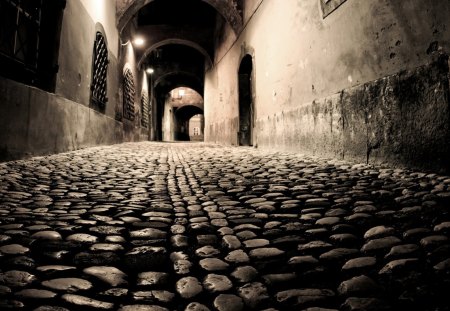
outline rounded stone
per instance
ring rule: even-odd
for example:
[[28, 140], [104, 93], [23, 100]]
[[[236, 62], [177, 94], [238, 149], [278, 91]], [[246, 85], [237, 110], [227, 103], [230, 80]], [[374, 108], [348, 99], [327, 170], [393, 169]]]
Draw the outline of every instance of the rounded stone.
[[143, 272], [138, 274], [137, 279], [137, 285], [144, 286], [148, 286], [159, 285], [167, 283], [170, 275], [164, 272], [156, 272], [150, 271], [152, 272]]
[[97, 300], [87, 297], [78, 295], [70, 294], [63, 294], [61, 298], [65, 301], [72, 304], [79, 306], [83, 306], [102, 310], [110, 310], [114, 308], [114, 304], [112, 303]]
[[208, 245], [197, 249], [195, 252], [196, 255], [203, 258], [213, 257], [221, 253], [220, 252], [220, 251], [212, 246]]
[[257, 248], [266, 246], [270, 244], [269, 240], [265, 239], [252, 239], [244, 241], [244, 246], [247, 248]]
[[250, 261], [249, 256], [242, 250], [233, 250], [235, 251], [231, 251], [225, 258], [226, 261], [234, 263], [246, 263]]
[[154, 305], [147, 305], [137, 304], [135, 305], [126, 305], [119, 308], [118, 311], [169, 311], [169, 309], [160, 306]]
[[346, 270], [361, 269], [373, 267], [375, 266], [377, 261], [375, 257], [359, 257], [357, 258], [351, 259], [349, 260], [343, 265], [342, 270]]
[[277, 248], [257, 248], [259, 249], [254, 249], [250, 251], [249, 255], [250, 257], [258, 260], [259, 259], [263, 259], [276, 257], [284, 254], [285, 253], [284, 251]]
[[35, 233], [30, 237], [37, 239], [48, 240], [62, 240], [62, 237], [60, 233], [56, 231], [40, 231]]
[[97, 243], [90, 246], [90, 248], [91, 251], [110, 251], [115, 252], [123, 250], [124, 248], [122, 245], [113, 243]]
[[348, 296], [369, 295], [375, 295], [379, 292], [380, 288], [372, 279], [364, 275], [361, 275], [348, 280], [344, 281], [339, 285], [338, 290], [339, 294]]
[[0, 284], [1, 284], [12, 287], [23, 287], [28, 285], [32, 283], [36, 280], [35, 276], [25, 271], [13, 270], [8, 271], [3, 273], [0, 273]]
[[120, 270], [114, 267], [108, 266], [93, 266], [82, 270], [85, 274], [93, 276], [102, 281], [108, 284], [113, 287], [124, 284], [127, 284], [127, 281], [125, 280], [126, 274]]
[[226, 270], [229, 266], [229, 264], [219, 259], [215, 258], [207, 258], [199, 261], [199, 265], [204, 269], [208, 271], [217, 271]]
[[29, 252], [29, 248], [23, 246], [19, 244], [8, 244], [10, 245], [5, 245], [0, 247], [0, 253], [7, 255], [23, 255]]
[[263, 284], [258, 282], [253, 282], [255, 283], [249, 283], [239, 288], [238, 287], [238, 291], [239, 295], [250, 308], [255, 308], [259, 305], [262, 305], [265, 300], [269, 299], [268, 292], [267, 294], [267, 289]]
[[160, 239], [164, 239], [167, 235], [168, 234], [164, 231], [158, 229], [150, 228], [146, 228], [144, 229], [138, 230], [130, 232], [130, 237], [135, 238], [143, 238]]
[[229, 278], [223, 275], [213, 274], [208, 274], [205, 278], [203, 282], [203, 284], [204, 288], [210, 292], [222, 292], [231, 289], [232, 285], [232, 283], [229, 279]]
[[47, 305], [45, 306], [41, 306], [33, 310], [34, 311], [69, 311], [71, 310], [62, 307], [56, 306], [51, 306]]
[[394, 228], [390, 227], [382, 226], [377, 226], [370, 229], [365, 232], [364, 237], [366, 239], [371, 239], [383, 237], [391, 235], [395, 233], [395, 232]]
[[250, 266], [243, 266], [235, 269], [231, 274], [231, 276], [241, 283], [245, 283], [253, 281], [258, 275], [258, 272], [254, 267]]
[[57, 278], [59, 279], [55, 279], [44, 281], [43, 280], [42, 285], [51, 289], [65, 291], [71, 293], [76, 292], [82, 290], [88, 290], [92, 288], [93, 287], [92, 283], [86, 280], [78, 278]]
[[201, 284], [196, 277], [186, 277], [177, 281], [176, 285], [176, 289], [180, 296], [187, 299], [187, 298], [191, 298], [197, 295], [202, 292], [203, 289]]
[[65, 239], [68, 241], [72, 241], [84, 243], [95, 243], [98, 241], [98, 237], [88, 234], [81, 233], [77, 233], [75, 234], [70, 235]]
[[181, 259], [180, 260], [176, 260], [174, 263], [174, 269], [177, 274], [181, 274], [182, 275], [187, 274], [190, 272], [190, 268], [191, 268], [193, 264], [189, 260]]
[[125, 238], [121, 237], [123, 236], [114, 235], [110, 235], [105, 238], [105, 242], [110, 243], [124, 243], [126, 242]]
[[242, 298], [239, 297], [235, 295], [227, 294], [219, 294], [214, 301], [214, 307], [219, 311], [240, 311], [244, 309], [244, 304]]
[[32, 299], [47, 299], [54, 298], [57, 294], [51, 291], [38, 289], [25, 289], [15, 293], [16, 296], [21, 298]]
[[210, 311], [210, 309], [204, 305], [197, 302], [193, 302], [186, 306], [187, 307], [183, 310], [186, 311]]

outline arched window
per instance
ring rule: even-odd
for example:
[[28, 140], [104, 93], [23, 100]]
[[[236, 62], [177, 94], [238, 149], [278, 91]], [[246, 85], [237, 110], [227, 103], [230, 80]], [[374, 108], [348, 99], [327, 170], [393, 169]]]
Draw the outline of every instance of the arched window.
[[106, 104], [108, 100], [107, 95], [107, 70], [109, 61], [108, 58], [108, 50], [105, 38], [101, 32], [96, 32], [96, 36], [94, 44], [93, 53], [92, 71], [91, 94], [91, 106], [96, 109], [103, 112], [105, 111]]
[[123, 83], [123, 117], [128, 120], [133, 121], [135, 118], [134, 99], [135, 101], [135, 87], [133, 75], [130, 69], [126, 68], [124, 72]]
[[144, 92], [142, 93], [141, 102], [141, 124], [142, 126], [147, 128], [149, 124], [149, 101], [148, 96], [146, 92]]
[[62, 17], [66, 1], [59, 0], [22, 1], [14, 0], [0, 0], [0, 75], [10, 79], [14, 80], [43, 89], [47, 91], [54, 92], [58, 67], [59, 40], [61, 32]]

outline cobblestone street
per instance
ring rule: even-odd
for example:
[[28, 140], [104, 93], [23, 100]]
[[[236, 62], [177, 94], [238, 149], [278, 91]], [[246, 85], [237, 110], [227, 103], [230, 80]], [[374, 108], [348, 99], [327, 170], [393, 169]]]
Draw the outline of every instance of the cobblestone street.
[[304, 157], [293, 153], [269, 152], [251, 148], [221, 147], [214, 145], [178, 143], [167, 144], [143, 142], [91, 148], [68, 153], [0, 164], [0, 309], [53, 311], [76, 310], [220, 310], [449, 310], [450, 274], [450, 177], [446, 176]]

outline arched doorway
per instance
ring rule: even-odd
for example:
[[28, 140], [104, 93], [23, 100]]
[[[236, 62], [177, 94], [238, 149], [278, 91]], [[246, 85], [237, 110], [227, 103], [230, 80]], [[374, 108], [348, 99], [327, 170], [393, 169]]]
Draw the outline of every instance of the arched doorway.
[[242, 60], [239, 68], [238, 75], [239, 99], [239, 127], [238, 138], [239, 146], [253, 146], [252, 135], [252, 131], [254, 126], [253, 117], [253, 112], [252, 91], [251, 87], [252, 81], [252, 73], [253, 67], [252, 62], [252, 58], [250, 55], [246, 55]]
[[[190, 121], [193, 116], [198, 115], [203, 115], [203, 98], [199, 93], [192, 89], [187, 87], [178, 87], [167, 93], [162, 114], [162, 127], [161, 129], [163, 141], [190, 141]], [[200, 123], [194, 126], [200, 127]]]

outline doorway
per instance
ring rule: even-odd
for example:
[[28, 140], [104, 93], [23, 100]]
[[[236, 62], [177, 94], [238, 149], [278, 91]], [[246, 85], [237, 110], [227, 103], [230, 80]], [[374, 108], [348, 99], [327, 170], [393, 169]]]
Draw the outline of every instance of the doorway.
[[253, 67], [252, 62], [252, 58], [250, 55], [246, 55], [242, 60], [239, 68], [238, 75], [239, 99], [239, 127], [238, 138], [239, 146], [253, 146], [252, 137], [252, 131], [254, 126], [253, 121], [253, 112], [252, 91], [251, 87], [252, 81], [252, 73]]

